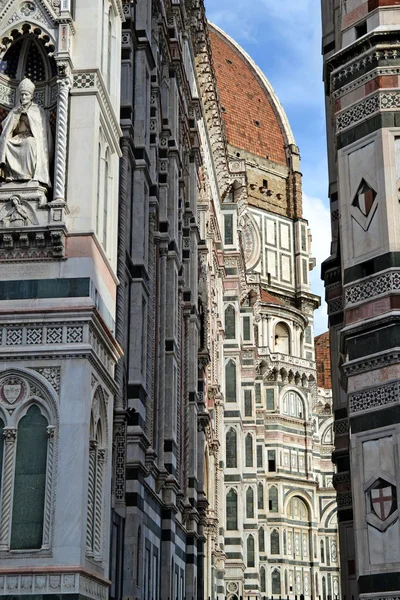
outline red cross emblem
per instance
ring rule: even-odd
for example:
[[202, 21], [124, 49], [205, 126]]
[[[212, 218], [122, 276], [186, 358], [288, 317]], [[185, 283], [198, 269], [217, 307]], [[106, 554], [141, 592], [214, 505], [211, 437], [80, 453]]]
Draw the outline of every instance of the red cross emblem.
[[392, 486], [382, 488], [372, 489], [371, 491], [372, 509], [381, 521], [385, 521], [390, 515], [393, 503], [393, 495]]

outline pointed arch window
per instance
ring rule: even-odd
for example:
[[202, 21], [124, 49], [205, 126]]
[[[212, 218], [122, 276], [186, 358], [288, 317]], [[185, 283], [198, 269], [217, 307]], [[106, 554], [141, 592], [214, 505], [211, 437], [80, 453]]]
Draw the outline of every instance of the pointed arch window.
[[258, 509], [261, 510], [264, 508], [264, 487], [262, 483], [259, 483], [258, 486]]
[[247, 567], [250, 568], [254, 568], [255, 566], [255, 549], [254, 536], [250, 535], [247, 540]]
[[[43, 542], [44, 507], [46, 488], [47, 438], [47, 419], [42, 415], [38, 406], [32, 405], [18, 424], [16, 457], [11, 536], [11, 550], [41, 549]], [[29, 498], [28, 504], [26, 501], [28, 494]]]
[[103, 216], [103, 246], [105, 251], [107, 251], [108, 241], [108, 235], [109, 223], [108, 214], [109, 206], [110, 180], [109, 176], [110, 170], [110, 155], [108, 147], [105, 155], [104, 178], [104, 193]]
[[275, 595], [280, 595], [281, 593], [281, 579], [280, 572], [278, 569], [274, 569], [272, 573], [271, 579], [272, 587], [272, 594]]
[[278, 512], [278, 492], [277, 487], [273, 486], [269, 489], [269, 511], [272, 512]]
[[246, 436], [245, 445], [245, 466], [248, 467], [253, 467], [253, 439], [250, 433]]
[[259, 542], [259, 552], [265, 552], [265, 536], [264, 529], [265, 528], [261, 527], [258, 532]]
[[275, 529], [271, 534], [270, 538], [271, 546], [271, 554], [277, 555], [280, 554], [280, 547], [279, 532]]
[[253, 405], [252, 398], [252, 394], [251, 390], [245, 390], [244, 395], [245, 413], [245, 417], [252, 417], [253, 413], [253, 408], [252, 403]]
[[237, 468], [237, 434], [235, 429], [231, 428], [227, 433], [226, 438], [226, 464], [227, 468]]
[[264, 566], [263, 568], [262, 566], [260, 574], [260, 578], [261, 592], [266, 592], [266, 574]]
[[226, 398], [226, 402], [234, 403], [237, 399], [236, 392], [236, 363], [232, 360], [228, 360], [230, 361], [226, 364], [225, 371], [225, 378]]
[[236, 338], [236, 313], [234, 307], [230, 304], [225, 310], [225, 339], [231, 340]]
[[238, 502], [237, 493], [232, 488], [228, 493], [226, 497], [226, 512], [227, 526], [227, 530], [238, 530]]
[[251, 519], [255, 518], [254, 517], [254, 492], [252, 488], [248, 488], [246, 492], [246, 518]]
[[107, 86], [109, 93], [111, 88], [111, 80], [112, 62], [113, 30], [112, 13], [112, 9], [110, 5], [109, 9], [108, 24], [108, 32], [107, 55]]
[[[136, 564], [136, 585], [139, 586], [141, 585], [141, 577], [140, 579], [141, 572], [142, 550], [142, 543], [141, 528], [140, 525], [138, 529], [137, 542]], [[173, 560], [172, 563], [173, 565]], [[173, 568], [172, 571], [173, 573]]]
[[102, 529], [104, 496], [103, 481], [104, 481], [105, 453], [104, 410], [101, 388], [96, 391], [93, 401], [90, 430], [89, 451], [88, 494], [87, 519], [86, 542], [86, 549], [87, 555], [92, 557], [96, 560], [101, 560], [103, 543], [102, 540]]

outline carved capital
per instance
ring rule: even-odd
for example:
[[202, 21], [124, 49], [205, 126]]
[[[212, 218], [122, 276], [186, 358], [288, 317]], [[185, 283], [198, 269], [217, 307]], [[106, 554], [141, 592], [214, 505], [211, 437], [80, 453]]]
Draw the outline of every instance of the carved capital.
[[53, 440], [54, 439], [55, 431], [55, 427], [53, 426], [48, 426], [47, 429], [47, 435], [49, 440]]
[[3, 435], [6, 442], [13, 443], [16, 441], [17, 433], [17, 429], [13, 427], [5, 427], [3, 431]]

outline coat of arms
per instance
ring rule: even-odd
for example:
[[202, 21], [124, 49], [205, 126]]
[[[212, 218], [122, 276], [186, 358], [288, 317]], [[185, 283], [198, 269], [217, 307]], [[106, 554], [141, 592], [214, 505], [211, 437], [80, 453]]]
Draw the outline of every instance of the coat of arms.
[[375, 489], [371, 489], [371, 502], [372, 510], [380, 520], [384, 521], [388, 518], [392, 511], [393, 502], [394, 498], [393, 491], [393, 486], [389, 485], [390, 486]]
[[24, 382], [18, 378], [11, 378], [4, 381], [1, 386], [0, 390], [1, 398], [9, 404], [13, 404], [18, 401], [22, 399], [25, 393], [26, 389]]

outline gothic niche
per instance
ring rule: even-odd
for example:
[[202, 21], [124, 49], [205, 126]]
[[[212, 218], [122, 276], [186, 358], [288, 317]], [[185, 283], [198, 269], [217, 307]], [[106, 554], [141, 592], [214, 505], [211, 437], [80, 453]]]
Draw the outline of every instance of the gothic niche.
[[64, 255], [64, 231], [48, 230], [50, 209], [50, 221], [63, 221], [63, 210], [51, 206], [60, 196], [57, 190], [53, 193], [54, 154], [53, 143], [56, 137], [58, 86], [56, 62], [53, 57], [54, 45], [49, 36], [40, 29], [26, 23], [2, 38], [2, 52], [0, 56], [0, 260], [55, 258]]

